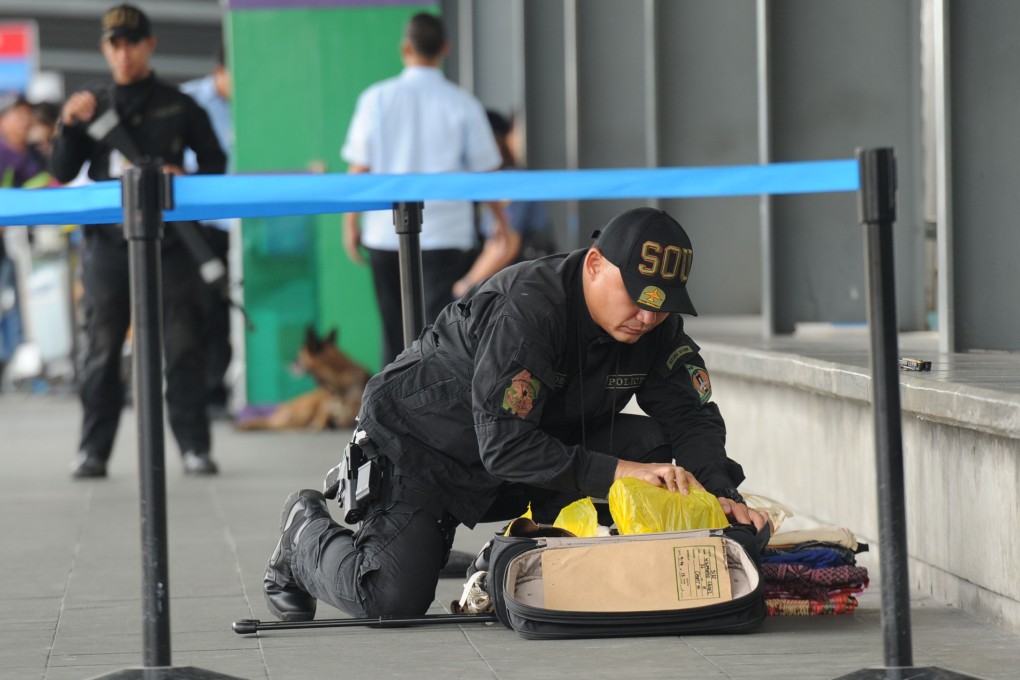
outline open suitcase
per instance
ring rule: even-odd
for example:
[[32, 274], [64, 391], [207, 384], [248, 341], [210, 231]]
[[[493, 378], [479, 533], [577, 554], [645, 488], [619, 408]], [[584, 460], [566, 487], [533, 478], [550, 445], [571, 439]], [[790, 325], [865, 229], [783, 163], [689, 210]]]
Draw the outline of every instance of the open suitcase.
[[751, 632], [764, 620], [765, 613], [762, 578], [753, 528], [738, 524], [723, 529], [587, 538], [577, 538], [555, 529], [533, 525], [527, 536], [496, 536], [492, 542], [488, 563], [487, 589], [500, 622], [528, 639], [550, 639]]

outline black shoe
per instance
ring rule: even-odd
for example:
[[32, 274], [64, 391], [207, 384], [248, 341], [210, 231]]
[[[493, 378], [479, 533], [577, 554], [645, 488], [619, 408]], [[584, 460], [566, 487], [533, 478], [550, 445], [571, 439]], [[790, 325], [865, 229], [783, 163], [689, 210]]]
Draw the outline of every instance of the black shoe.
[[218, 467], [211, 459], [209, 454], [199, 454], [189, 451], [183, 454], [183, 462], [185, 474], [196, 475], [214, 475], [218, 474]]
[[73, 463], [71, 476], [76, 479], [97, 478], [105, 478], [107, 475], [107, 466], [106, 461], [82, 452]]
[[301, 533], [310, 521], [322, 517], [332, 521], [324, 496], [320, 491], [306, 489], [290, 494], [283, 507], [280, 528], [282, 535], [268, 563], [264, 578], [264, 592], [269, 611], [279, 619], [286, 621], [305, 621], [313, 619], [316, 611], [316, 599], [295, 583], [291, 568], [291, 559]]

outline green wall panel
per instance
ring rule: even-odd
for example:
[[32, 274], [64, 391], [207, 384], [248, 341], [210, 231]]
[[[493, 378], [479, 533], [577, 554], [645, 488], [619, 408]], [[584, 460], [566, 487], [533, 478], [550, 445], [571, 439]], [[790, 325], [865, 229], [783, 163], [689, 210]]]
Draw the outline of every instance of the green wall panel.
[[[400, 72], [399, 42], [406, 19], [421, 10], [437, 11], [435, 4], [411, 3], [405, 6], [231, 11], [228, 17], [229, 52], [234, 79], [235, 163], [238, 172], [346, 172], [338, 153], [359, 93], [372, 83]], [[255, 403], [277, 402], [305, 391], [312, 385], [308, 379], [295, 379], [287, 372], [309, 322], [322, 331], [338, 326], [342, 348], [372, 371], [379, 370], [380, 325], [369, 268], [353, 265], [343, 251], [340, 215], [322, 216], [245, 220], [243, 230], [245, 302], [256, 329], [247, 333], [247, 366], [248, 402]]]

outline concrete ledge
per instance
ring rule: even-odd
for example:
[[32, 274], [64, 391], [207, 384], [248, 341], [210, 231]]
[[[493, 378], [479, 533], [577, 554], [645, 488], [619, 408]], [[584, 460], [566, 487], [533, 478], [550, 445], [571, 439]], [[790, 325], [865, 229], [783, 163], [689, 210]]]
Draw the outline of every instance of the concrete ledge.
[[[867, 354], [850, 351], [845, 354], [858, 360], [849, 364], [794, 354], [706, 342], [701, 350], [713, 374], [726, 373], [764, 382], [791, 386], [819, 394], [871, 403], [871, 380]], [[1020, 438], [1020, 395], [1008, 392], [954, 382], [938, 374], [901, 372], [901, 411], [928, 420], [1011, 438]]]
[[[1012, 391], [1019, 382], [1005, 376], [1000, 358], [940, 357], [938, 370], [923, 374], [901, 372], [904, 466], [911, 582], [918, 590], [1013, 630], [1020, 630], [1020, 545], [1015, 533], [1020, 525], [1020, 394]], [[812, 521], [849, 527], [878, 550], [877, 494], [871, 390], [867, 351], [859, 348], [811, 348], [798, 355], [794, 348], [768, 349], [698, 339], [713, 379], [713, 397], [727, 418], [729, 454], [744, 466], [748, 479], [743, 487], [778, 499]], [[978, 373], [1009, 386], [1001, 390], [954, 381], [952, 366], [970, 361], [987, 363]], [[1010, 368], [1017, 358], [1005, 357]]]

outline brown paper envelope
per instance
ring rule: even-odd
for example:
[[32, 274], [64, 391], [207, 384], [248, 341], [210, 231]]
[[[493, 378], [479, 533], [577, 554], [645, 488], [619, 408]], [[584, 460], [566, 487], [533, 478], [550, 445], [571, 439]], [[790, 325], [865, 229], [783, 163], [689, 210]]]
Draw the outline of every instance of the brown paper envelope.
[[699, 607], [732, 600], [731, 587], [722, 537], [704, 537], [618, 542], [582, 547], [551, 548], [543, 552], [542, 557], [545, 608], [554, 610], [600, 612], [661, 611]]

